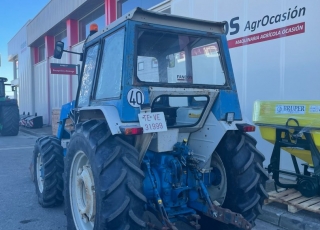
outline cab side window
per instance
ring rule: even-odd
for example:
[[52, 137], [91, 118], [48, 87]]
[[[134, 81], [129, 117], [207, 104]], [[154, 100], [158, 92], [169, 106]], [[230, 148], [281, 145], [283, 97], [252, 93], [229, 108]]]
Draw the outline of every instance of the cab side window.
[[104, 42], [104, 46], [103, 53], [99, 75], [95, 98], [96, 99], [115, 98], [120, 97], [121, 91], [122, 68], [123, 64], [124, 35], [125, 35], [124, 29], [121, 29], [105, 38]]
[[79, 95], [78, 106], [81, 107], [88, 106], [90, 101], [90, 97], [91, 93], [93, 80], [96, 67], [97, 60], [99, 47], [99, 44], [96, 44], [96, 45], [89, 47], [86, 53], [86, 58], [83, 73], [80, 91]]

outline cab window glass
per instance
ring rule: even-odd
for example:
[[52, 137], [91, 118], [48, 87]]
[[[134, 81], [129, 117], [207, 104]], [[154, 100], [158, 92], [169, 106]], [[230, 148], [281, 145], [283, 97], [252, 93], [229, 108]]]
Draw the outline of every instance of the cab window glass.
[[99, 47], [98, 43], [95, 46], [89, 47], [86, 53], [86, 58], [85, 62], [84, 67], [80, 91], [78, 105], [79, 107], [88, 106], [89, 104], [90, 97], [92, 88], [92, 83], [94, 78], [94, 74], [96, 66]]
[[119, 97], [121, 92], [122, 67], [123, 61], [124, 37], [124, 29], [122, 29], [105, 38], [104, 44], [103, 55], [100, 70], [98, 83], [96, 93], [96, 99], [110, 98], [115, 97]]
[[[137, 63], [136, 63], [138, 71], [136, 71], [138, 79], [142, 82], [157, 83], [184, 84], [189, 86], [193, 84], [196, 85], [225, 85], [226, 81], [225, 72], [221, 60], [221, 55], [218, 43], [218, 39], [213, 37], [207, 37], [196, 35], [189, 35], [163, 31], [149, 30], [142, 29], [138, 32], [137, 53]], [[144, 62], [144, 68], [139, 70], [139, 63]]]

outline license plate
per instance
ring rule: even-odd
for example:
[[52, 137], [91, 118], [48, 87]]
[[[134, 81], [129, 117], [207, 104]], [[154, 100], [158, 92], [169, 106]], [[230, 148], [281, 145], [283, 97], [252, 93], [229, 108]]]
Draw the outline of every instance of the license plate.
[[140, 125], [142, 128], [143, 126], [143, 132], [146, 133], [158, 132], [167, 131], [167, 127], [165, 119], [164, 114], [163, 112], [154, 112], [150, 113], [142, 113], [138, 114]]

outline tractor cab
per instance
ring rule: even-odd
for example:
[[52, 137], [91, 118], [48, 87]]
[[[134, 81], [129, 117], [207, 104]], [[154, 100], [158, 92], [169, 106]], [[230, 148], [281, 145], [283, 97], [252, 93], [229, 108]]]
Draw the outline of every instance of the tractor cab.
[[[111, 113], [117, 114], [117, 118], [111, 128], [112, 134], [120, 134], [123, 127], [139, 121], [138, 114], [143, 110], [149, 110], [153, 112], [163, 112], [167, 128], [178, 128], [183, 132], [187, 130], [196, 130], [202, 127], [210, 111], [214, 112], [218, 120], [226, 120], [229, 112], [232, 120], [241, 120], [241, 114], [226, 41], [225, 24], [220, 22], [211, 22], [155, 13], [137, 8], [122, 19], [110, 24], [107, 28], [96, 33], [88, 38], [84, 46], [82, 73], [75, 106], [80, 120], [87, 119], [87, 110], [96, 110], [96, 118], [106, 117]], [[143, 129], [154, 131], [159, 128], [159, 124], [147, 124]], [[220, 106], [223, 100], [229, 100], [224, 106]]]

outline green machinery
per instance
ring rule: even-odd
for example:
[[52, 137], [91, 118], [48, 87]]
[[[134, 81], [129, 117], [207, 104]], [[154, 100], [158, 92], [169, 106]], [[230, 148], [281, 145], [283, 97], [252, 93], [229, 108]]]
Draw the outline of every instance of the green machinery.
[[17, 101], [16, 99], [9, 99], [5, 94], [5, 86], [10, 84], [5, 84], [6, 81], [7, 83], [7, 78], [0, 77], [0, 132], [2, 136], [14, 136], [18, 134], [19, 128], [19, 111]]

